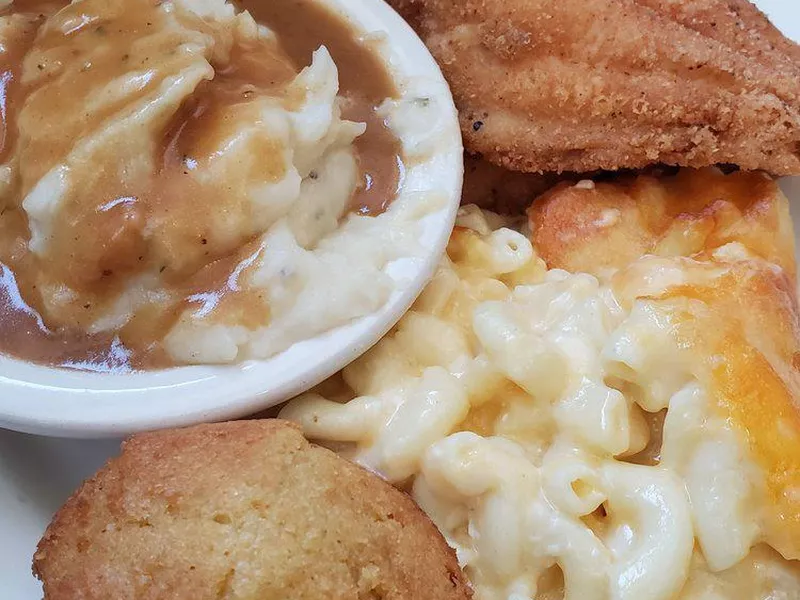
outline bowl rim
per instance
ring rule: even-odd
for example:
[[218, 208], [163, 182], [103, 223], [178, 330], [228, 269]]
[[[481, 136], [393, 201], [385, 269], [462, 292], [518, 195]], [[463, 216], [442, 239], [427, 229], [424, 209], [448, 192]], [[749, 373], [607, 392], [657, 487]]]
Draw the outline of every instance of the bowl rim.
[[445, 250], [459, 207], [463, 177], [463, 150], [457, 113], [450, 91], [437, 63], [407, 23], [382, 0], [313, 0], [328, 6], [347, 20], [358, 34], [380, 41], [372, 47], [381, 54], [400, 89], [407, 88], [411, 81], [424, 82], [426, 95], [436, 99], [437, 118], [443, 134], [435, 152], [418, 163], [422, 168], [434, 165], [437, 190], [446, 194], [446, 202], [429, 216], [424, 236], [425, 255], [412, 261], [412, 274], [379, 311], [294, 346], [266, 361], [250, 360], [226, 366], [209, 365], [180, 367], [129, 374], [92, 373], [44, 366], [0, 355], [0, 427], [28, 433], [62, 437], [87, 438], [115, 437], [141, 431], [244, 417], [274, 406], [316, 385], [365, 352], [397, 323], [432, 277]]

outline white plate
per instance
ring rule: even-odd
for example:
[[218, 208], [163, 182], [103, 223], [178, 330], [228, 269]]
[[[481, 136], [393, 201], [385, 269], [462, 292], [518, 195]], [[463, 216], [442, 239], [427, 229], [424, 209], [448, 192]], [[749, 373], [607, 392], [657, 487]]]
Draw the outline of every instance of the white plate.
[[[84, 478], [90, 475], [109, 457], [118, 451], [119, 441], [85, 441], [45, 438], [0, 430], [0, 600], [36, 600], [41, 598], [41, 587], [30, 573], [31, 558], [37, 542], [54, 512]], [[757, 2], [787, 34], [800, 41], [800, 5], [793, 0], [761, 0]], [[800, 231], [800, 178], [783, 179], [783, 187], [792, 202], [793, 216], [796, 230]]]

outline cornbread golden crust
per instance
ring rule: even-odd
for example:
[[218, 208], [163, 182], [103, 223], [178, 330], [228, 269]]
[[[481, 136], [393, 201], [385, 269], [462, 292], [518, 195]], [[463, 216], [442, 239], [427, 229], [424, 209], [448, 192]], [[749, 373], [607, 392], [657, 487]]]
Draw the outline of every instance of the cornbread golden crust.
[[42, 580], [46, 599], [142, 599], [375, 600], [460, 600], [472, 597], [453, 553], [437, 530], [409, 497], [366, 471], [305, 440], [296, 427], [278, 419], [223, 423], [138, 435], [124, 443], [120, 454], [83, 485], [54, 517], [34, 555], [33, 572]]

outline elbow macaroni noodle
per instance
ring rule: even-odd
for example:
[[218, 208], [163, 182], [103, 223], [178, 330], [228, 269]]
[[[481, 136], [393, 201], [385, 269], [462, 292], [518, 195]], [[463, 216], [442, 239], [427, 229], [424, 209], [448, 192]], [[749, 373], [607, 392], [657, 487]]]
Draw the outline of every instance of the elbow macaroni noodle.
[[760, 517], [766, 504], [764, 474], [749, 452], [742, 433], [714, 411], [695, 364], [674, 341], [663, 305], [650, 299], [653, 293], [710, 274], [686, 271], [680, 259], [644, 257], [631, 265], [627, 281], [598, 280], [590, 274], [547, 269], [527, 237], [500, 223], [498, 216], [465, 206], [441, 268], [405, 319], [377, 346], [318, 389], [287, 404], [280, 416], [300, 423], [308, 437], [332, 445], [348, 457], [410, 491], [455, 549], [479, 600], [546, 600], [800, 599], [800, 566], [773, 551]]

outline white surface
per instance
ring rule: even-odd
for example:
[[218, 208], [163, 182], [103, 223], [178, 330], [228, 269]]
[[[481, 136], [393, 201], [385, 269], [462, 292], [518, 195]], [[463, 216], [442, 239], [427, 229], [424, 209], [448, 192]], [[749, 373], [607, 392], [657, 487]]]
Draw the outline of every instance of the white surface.
[[796, 0], [752, 0], [758, 7], [769, 16], [773, 23], [777, 25], [787, 37], [800, 41], [800, 3]]
[[[235, 418], [251, 414], [288, 399], [327, 378], [368, 349], [400, 319], [432, 275], [448, 241], [460, 198], [463, 169], [460, 129], [452, 97], [438, 67], [420, 40], [398, 15], [380, 0], [323, 0], [350, 21], [357, 30], [381, 42], [374, 46], [385, 58], [403, 98], [427, 97], [437, 126], [421, 132], [418, 142], [436, 148], [426, 158], [407, 165], [402, 184], [408, 204], [420, 209], [419, 253], [391, 262], [384, 271], [395, 280], [395, 290], [384, 307], [377, 312], [315, 338], [297, 344], [268, 361], [251, 361], [229, 366], [196, 366], [133, 374], [103, 374], [49, 368], [0, 356], [0, 427], [39, 434], [67, 437], [105, 437], [156, 428]], [[391, 221], [384, 221], [388, 239]]]
[[[46, 438], [0, 430], [0, 600], [35, 600], [41, 598], [41, 588], [30, 573], [30, 561], [37, 542], [55, 510], [60, 506], [82, 479], [92, 474], [106, 459], [117, 452], [119, 441], [83, 441]], [[800, 41], [800, 4], [795, 0], [759, 0], [758, 4], [764, 8], [786, 33]], [[784, 181], [784, 189], [792, 201], [793, 216], [796, 229], [800, 230], [800, 177]]]

